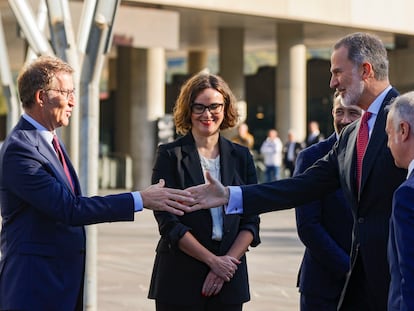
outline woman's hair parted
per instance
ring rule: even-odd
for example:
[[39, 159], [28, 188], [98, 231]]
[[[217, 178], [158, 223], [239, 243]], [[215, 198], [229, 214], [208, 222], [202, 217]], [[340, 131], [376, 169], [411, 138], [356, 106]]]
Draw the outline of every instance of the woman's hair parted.
[[225, 81], [219, 76], [203, 72], [194, 75], [183, 84], [173, 110], [174, 120], [177, 134], [186, 135], [191, 129], [191, 105], [199, 94], [206, 89], [211, 88], [221, 93], [224, 99], [224, 118], [220, 128], [221, 130], [233, 127], [238, 123], [238, 115], [235, 96]]
[[56, 74], [61, 72], [71, 74], [73, 74], [73, 68], [68, 64], [59, 58], [48, 56], [41, 56], [24, 67], [17, 78], [18, 88], [20, 99], [24, 108], [30, 108], [34, 102], [35, 93], [39, 90], [43, 90], [49, 88]]

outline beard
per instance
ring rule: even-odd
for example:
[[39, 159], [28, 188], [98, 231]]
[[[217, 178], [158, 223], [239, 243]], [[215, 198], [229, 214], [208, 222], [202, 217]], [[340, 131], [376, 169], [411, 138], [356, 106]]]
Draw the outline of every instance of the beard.
[[359, 81], [359, 78], [355, 72], [354, 72], [352, 76], [352, 81], [354, 81], [349, 88], [348, 86], [346, 93], [341, 95], [341, 104], [346, 107], [348, 107], [352, 105], [357, 105], [364, 90], [364, 83], [363, 81]]

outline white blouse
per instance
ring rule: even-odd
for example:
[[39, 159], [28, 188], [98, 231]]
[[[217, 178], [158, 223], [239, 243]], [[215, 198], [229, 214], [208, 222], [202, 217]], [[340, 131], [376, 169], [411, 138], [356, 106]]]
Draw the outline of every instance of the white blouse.
[[[223, 206], [219, 206], [221, 207], [210, 208], [210, 211], [212, 219], [213, 226], [212, 231], [212, 239], [217, 241], [221, 241], [223, 233]], [[220, 155], [213, 159], [207, 158], [199, 154], [201, 164], [203, 171], [205, 181], [206, 179], [205, 174], [207, 170], [216, 180], [221, 180], [220, 167]]]

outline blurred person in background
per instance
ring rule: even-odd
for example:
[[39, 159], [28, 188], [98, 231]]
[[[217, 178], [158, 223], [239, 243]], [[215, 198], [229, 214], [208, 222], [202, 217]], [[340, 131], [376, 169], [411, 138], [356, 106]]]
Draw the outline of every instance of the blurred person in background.
[[265, 169], [266, 183], [274, 180], [278, 180], [280, 177], [280, 168], [282, 164], [283, 144], [278, 136], [278, 132], [274, 129], [270, 129], [268, 132], [268, 136], [262, 144], [260, 150], [260, 152], [263, 157], [264, 163], [266, 168]]
[[285, 170], [285, 173], [286, 177], [291, 177], [293, 174], [295, 167], [296, 160], [299, 153], [303, 148], [303, 144], [301, 143], [295, 139], [295, 135], [293, 130], [289, 130], [288, 133], [288, 137], [283, 149], [283, 162]]
[[249, 131], [248, 125], [245, 123], [241, 123], [238, 128], [238, 134], [232, 138], [232, 142], [239, 144], [246, 147], [251, 151], [253, 150], [254, 146], [254, 137]]
[[319, 123], [316, 121], [310, 121], [308, 125], [308, 127], [309, 133], [305, 142], [306, 147], [308, 147], [323, 140], [324, 139], [324, 135], [320, 132]]

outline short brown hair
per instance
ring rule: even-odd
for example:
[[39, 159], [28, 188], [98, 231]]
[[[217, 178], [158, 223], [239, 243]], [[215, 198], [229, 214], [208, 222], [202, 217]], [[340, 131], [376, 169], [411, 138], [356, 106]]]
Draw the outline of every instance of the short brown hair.
[[236, 104], [236, 98], [227, 84], [221, 77], [212, 74], [201, 72], [187, 80], [181, 88], [180, 93], [177, 99], [173, 110], [174, 120], [176, 128], [176, 132], [183, 135], [187, 134], [191, 128], [191, 105], [199, 94], [206, 89], [211, 88], [221, 93], [224, 99], [224, 118], [220, 128], [221, 130], [233, 127], [238, 123], [238, 114]]
[[71, 66], [59, 58], [48, 56], [41, 56], [23, 68], [17, 79], [19, 96], [24, 108], [30, 108], [34, 103], [35, 93], [39, 90], [49, 88], [53, 79], [57, 73], [62, 72], [72, 74], [74, 70]]

